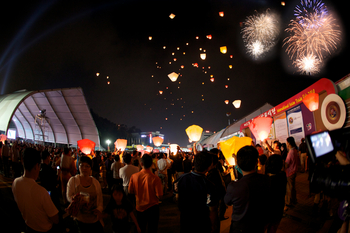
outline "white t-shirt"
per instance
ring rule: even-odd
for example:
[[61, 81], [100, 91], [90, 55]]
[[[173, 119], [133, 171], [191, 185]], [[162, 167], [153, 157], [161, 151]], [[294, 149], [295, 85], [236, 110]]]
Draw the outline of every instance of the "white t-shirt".
[[123, 186], [128, 186], [129, 184], [130, 178], [132, 174], [139, 172], [139, 168], [135, 166], [127, 164], [127, 165], [119, 169], [119, 177], [123, 179]]
[[53, 203], [47, 190], [35, 182], [35, 180], [30, 178], [20, 177], [15, 179], [12, 185], [12, 191], [16, 202], [24, 220], [27, 226], [28, 226], [34, 230], [44, 232], [49, 231], [52, 227], [52, 221], [48, 218], [55, 216], [59, 212]]

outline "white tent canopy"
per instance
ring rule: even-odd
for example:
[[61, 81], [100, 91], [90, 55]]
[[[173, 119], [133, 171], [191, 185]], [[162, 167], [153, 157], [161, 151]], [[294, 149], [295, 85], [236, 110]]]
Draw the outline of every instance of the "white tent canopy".
[[[95, 142], [99, 148], [100, 142], [97, 129], [86, 102], [83, 92], [81, 88], [67, 88], [61, 89], [37, 91], [18, 91], [11, 94], [0, 96], [0, 130], [7, 133], [11, 120], [15, 123], [19, 137], [36, 141], [42, 141], [44, 138], [45, 142], [55, 143], [76, 145], [78, 140], [87, 138]], [[47, 122], [47, 126], [44, 128], [35, 123], [35, 117], [44, 109], [46, 109]], [[48, 136], [38, 139], [37, 135], [44, 135]]]

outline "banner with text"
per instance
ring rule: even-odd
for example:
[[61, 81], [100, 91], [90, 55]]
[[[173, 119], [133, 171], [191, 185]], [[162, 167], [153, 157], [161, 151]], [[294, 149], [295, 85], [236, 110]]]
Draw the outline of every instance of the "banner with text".
[[288, 128], [286, 118], [286, 113], [284, 112], [282, 113], [277, 115], [272, 118], [274, 118], [274, 122], [276, 139], [280, 141], [281, 143], [285, 143], [288, 136]]
[[301, 142], [301, 139], [305, 137], [303, 122], [303, 119], [300, 105], [298, 105], [298, 106], [291, 109], [286, 112], [287, 114], [288, 130], [289, 136], [295, 137], [294, 138], [296, 143], [298, 146]]

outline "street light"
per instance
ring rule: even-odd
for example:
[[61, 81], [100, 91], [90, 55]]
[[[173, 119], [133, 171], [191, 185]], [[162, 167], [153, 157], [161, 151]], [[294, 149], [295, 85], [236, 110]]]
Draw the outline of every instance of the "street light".
[[106, 142], [108, 146], [108, 151], [110, 151], [109, 143], [110, 145], [111, 141], [108, 139]]

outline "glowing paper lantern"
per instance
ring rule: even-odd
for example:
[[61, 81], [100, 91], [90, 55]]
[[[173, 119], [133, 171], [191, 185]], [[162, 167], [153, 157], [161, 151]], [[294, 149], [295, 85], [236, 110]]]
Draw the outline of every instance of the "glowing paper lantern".
[[[196, 142], [200, 140], [203, 130], [200, 126], [196, 125], [192, 125], [190, 126], [185, 130], [188, 136], [191, 141]], [[203, 98], [202, 101], [204, 100]]]
[[285, 2], [283, 1], [281, 1], [281, 5], [284, 6], [285, 6]]
[[319, 107], [319, 94], [317, 93], [311, 93], [307, 95], [303, 100], [303, 102], [308, 109], [312, 112], [317, 110]]
[[143, 150], [143, 146], [141, 145], [136, 145], [137, 151], [142, 151]]
[[229, 69], [232, 69], [233, 66], [231, 65], [229, 65]]
[[127, 140], [125, 139], [117, 139], [114, 144], [115, 144], [116, 149], [119, 150], [124, 151], [127, 145]]
[[255, 118], [249, 126], [250, 131], [252, 132], [255, 137], [256, 138], [261, 141], [262, 141], [267, 138], [270, 131], [273, 119], [270, 117], [258, 117], [260, 118]]
[[83, 153], [87, 155], [91, 154], [91, 152], [95, 147], [96, 143], [88, 139], [83, 139], [78, 141], [77, 142], [78, 146]]
[[225, 88], [228, 88], [228, 85], [225, 85]]
[[224, 17], [224, 12], [219, 12], [219, 16], [222, 17]]
[[206, 59], [206, 53], [201, 53], [200, 56], [201, 59], [204, 60]]
[[169, 79], [173, 82], [175, 82], [177, 79], [179, 75], [180, 74], [178, 74], [174, 72], [173, 72], [169, 74], [168, 75]]
[[235, 108], [240, 108], [241, 102], [241, 100], [236, 100], [231, 103], [233, 104]]
[[152, 153], [153, 147], [147, 146], [146, 146], [146, 151], [150, 153], [151, 151]]
[[7, 139], [7, 136], [3, 134], [0, 134], [0, 141], [4, 144]]
[[174, 18], [176, 15], [172, 13], [169, 15], [170, 20], [171, 19], [175, 19]]
[[222, 46], [221, 48], [220, 46], [220, 51], [221, 53], [226, 54], [227, 52], [227, 47], [226, 46]]
[[160, 89], [159, 94], [163, 94], [163, 90], [162, 92]]
[[152, 140], [153, 140], [153, 144], [158, 147], [162, 145], [161, 144], [163, 143], [163, 138], [159, 137], [153, 137]]
[[221, 150], [229, 164], [232, 165], [236, 165], [236, 161], [235, 160], [232, 156], [234, 154], [236, 155], [239, 150], [240, 149], [245, 146], [250, 145], [251, 145], [252, 139], [249, 137], [241, 137], [243, 138], [235, 137], [231, 137], [233, 138], [228, 139], [225, 141], [220, 142], [220, 146]]
[[229, 104], [229, 100], [225, 100], [225, 104]]
[[152, 40], [152, 36], [149, 36], [149, 40]]
[[176, 144], [170, 144], [169, 148], [171, 153], [173, 153], [175, 156], [177, 153], [177, 149], [178, 145]]
[[193, 63], [193, 66], [198, 68], [198, 63]]
[[184, 69], [184, 65], [181, 65], [181, 69]]
[[212, 39], [212, 35], [208, 35], [206, 36], [208, 39]]
[[96, 73], [96, 76], [99, 76], [100, 74], [101, 73]]
[[214, 78], [210, 78], [210, 81], [213, 82], [214, 82]]

